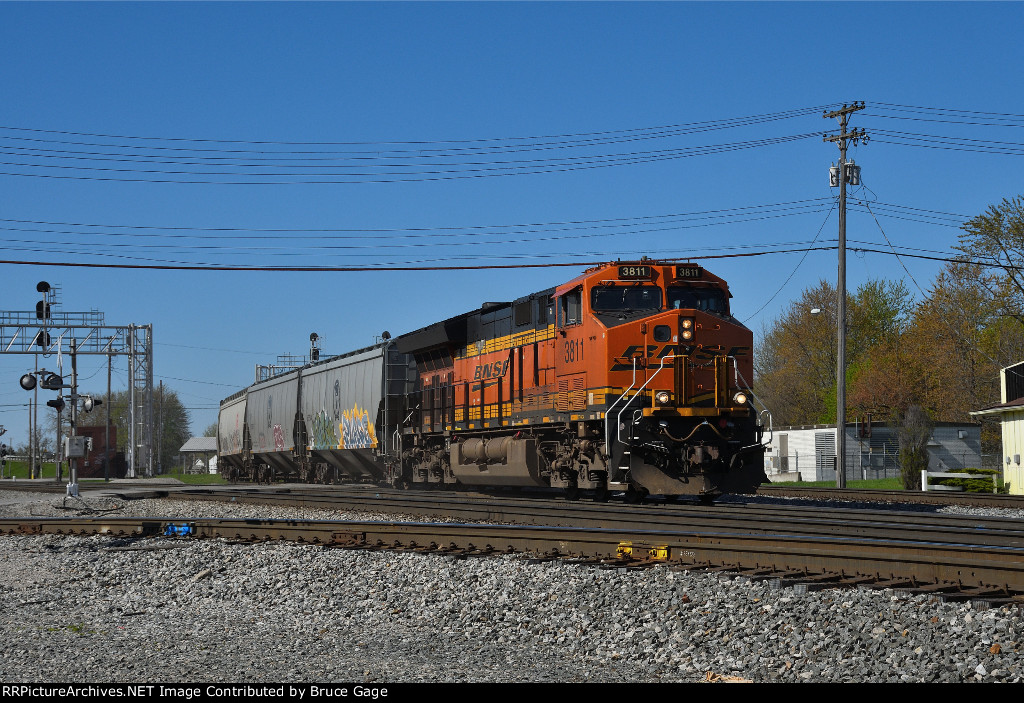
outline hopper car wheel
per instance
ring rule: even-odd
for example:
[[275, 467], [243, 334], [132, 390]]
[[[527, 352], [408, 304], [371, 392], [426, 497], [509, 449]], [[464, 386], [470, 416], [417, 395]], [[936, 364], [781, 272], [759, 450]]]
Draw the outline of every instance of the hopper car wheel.
[[567, 501], [575, 501], [579, 499], [580, 495], [580, 489], [576, 486], [571, 486], [564, 489], [564, 496]]
[[610, 494], [607, 488], [604, 487], [595, 489], [593, 496], [593, 501], [599, 503], [603, 503], [608, 501]]

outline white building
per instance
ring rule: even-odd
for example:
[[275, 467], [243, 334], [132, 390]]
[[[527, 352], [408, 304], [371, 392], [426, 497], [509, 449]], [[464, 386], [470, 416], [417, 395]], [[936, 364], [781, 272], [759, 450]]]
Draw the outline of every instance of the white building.
[[[834, 481], [836, 477], [837, 425], [831, 424], [778, 427], [774, 428], [771, 449], [765, 456], [767, 474], [771, 481]], [[869, 427], [858, 423], [848, 423], [846, 427], [846, 478], [850, 480], [899, 477], [900, 472], [896, 428], [880, 422], [871, 422]], [[927, 446], [929, 454], [929, 471], [943, 471], [958, 468], [981, 467], [980, 425], [961, 423], [936, 423]]]

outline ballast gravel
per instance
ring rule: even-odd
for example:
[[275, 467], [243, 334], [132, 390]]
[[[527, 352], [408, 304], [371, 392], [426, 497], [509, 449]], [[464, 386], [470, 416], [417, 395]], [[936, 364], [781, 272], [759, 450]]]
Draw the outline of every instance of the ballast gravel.
[[[678, 571], [663, 566], [645, 570], [605, 569], [512, 556], [459, 560], [442, 556], [356, 551], [276, 543], [240, 544], [219, 540], [131, 539], [105, 537], [0, 536], [0, 680], [6, 683], [173, 682], [177, 683], [636, 682], [752, 681], [757, 682], [1018, 682], [1024, 674], [1024, 618], [1014, 607], [984, 609], [889, 591], [831, 590], [802, 593], [731, 575]], [[325, 519], [375, 519], [365, 514], [233, 504], [103, 500], [86, 500], [91, 510], [119, 515]], [[58, 497], [0, 490], [0, 517], [69, 515], [82, 507]]]

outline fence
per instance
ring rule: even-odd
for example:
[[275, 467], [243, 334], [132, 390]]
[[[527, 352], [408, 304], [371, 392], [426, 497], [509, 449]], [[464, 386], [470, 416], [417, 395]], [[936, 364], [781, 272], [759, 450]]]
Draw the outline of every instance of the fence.
[[976, 474], [945, 472], [935, 472], [924, 470], [921, 473], [921, 489], [923, 492], [940, 490], [941, 491], [963, 491], [966, 489], [962, 486], [934, 484], [929, 484], [929, 479], [950, 479], [973, 480], [990, 480], [992, 483], [992, 493], [998, 493], [999, 478], [999, 473], [983, 474]]
[[[834, 481], [836, 477], [836, 459], [835, 454], [794, 452], [788, 455], [775, 455], [769, 454], [765, 456], [765, 469], [768, 476], [796, 473], [801, 475], [799, 480]], [[899, 478], [901, 474], [899, 456], [897, 452], [874, 451], [847, 454], [846, 476], [848, 480]], [[941, 459], [932, 458], [931, 469], [937, 471], [948, 469], [967, 468], [1001, 469], [1001, 455], [981, 455], [979, 464], [979, 455], [973, 452], [949, 453], [944, 452]]]

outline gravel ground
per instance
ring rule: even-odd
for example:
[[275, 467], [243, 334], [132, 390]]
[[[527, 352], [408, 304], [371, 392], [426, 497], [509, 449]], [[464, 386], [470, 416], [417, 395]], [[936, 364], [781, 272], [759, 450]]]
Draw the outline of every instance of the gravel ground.
[[[1019, 681], [1024, 673], [1024, 619], [1017, 609], [978, 610], [929, 597], [860, 590], [824, 591], [801, 594], [736, 577], [669, 570], [602, 570], [560, 563], [534, 563], [523, 557], [457, 560], [440, 556], [361, 552], [282, 544], [243, 545], [211, 540], [40, 537], [0, 537], [0, 678], [4, 683], [47, 682], [371, 682], [682, 682], [744, 680], [759, 682], [910, 682]], [[90, 510], [120, 515], [282, 517], [305, 519], [377, 519], [385, 516], [306, 509], [145, 500], [127, 502], [86, 497]], [[85, 505], [59, 496], [0, 491], [0, 517], [78, 514]]]

